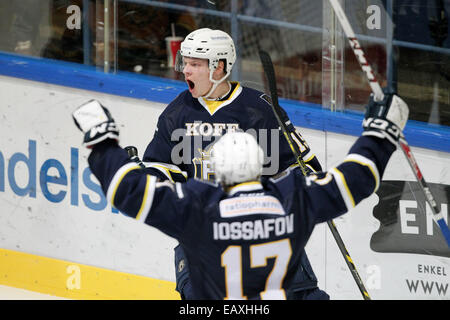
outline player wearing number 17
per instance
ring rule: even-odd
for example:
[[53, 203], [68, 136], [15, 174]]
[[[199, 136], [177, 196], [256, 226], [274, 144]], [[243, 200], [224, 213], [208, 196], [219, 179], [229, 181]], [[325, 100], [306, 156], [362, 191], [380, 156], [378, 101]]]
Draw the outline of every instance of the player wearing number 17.
[[73, 113], [76, 124], [84, 133], [84, 145], [93, 149], [88, 159], [91, 170], [100, 182], [103, 190], [111, 204], [136, 220], [154, 227], [177, 239], [184, 248], [191, 271], [192, 288], [196, 297], [203, 299], [284, 299], [299, 266], [302, 252], [316, 224], [330, 220], [345, 213], [377, 190], [388, 162], [397, 145], [397, 141], [407, 121], [409, 107], [396, 95], [387, 95], [383, 101], [377, 102], [370, 98], [363, 126], [364, 132], [353, 145], [343, 162], [327, 171], [304, 177], [299, 168], [287, 170], [285, 174], [277, 179], [260, 180], [263, 164], [263, 152], [253, 136], [242, 132], [226, 133], [212, 146], [211, 161], [218, 182], [214, 183], [190, 178], [187, 183], [159, 182], [157, 177], [148, 174], [147, 170], [129, 159], [127, 152], [118, 145], [118, 132], [115, 126], [107, 125], [115, 122], [107, 110], [94, 100], [82, 106]]
[[[298, 163], [289, 145], [284, 137], [271, 107], [269, 97], [262, 92], [243, 86], [238, 82], [228, 80], [231, 74], [236, 58], [236, 52], [233, 39], [225, 31], [203, 28], [194, 31], [185, 38], [177, 55], [175, 70], [183, 72], [188, 88], [177, 96], [165, 109], [159, 117], [156, 131], [152, 140], [148, 145], [142, 159], [150, 174], [176, 182], [185, 182], [187, 178], [195, 177], [203, 180], [214, 181], [214, 171], [210, 163], [210, 149], [214, 142], [226, 132], [240, 131], [253, 132], [264, 152], [265, 158], [262, 176], [264, 180]], [[329, 299], [329, 295], [318, 287], [318, 282], [305, 251], [294, 281], [288, 293], [288, 299]], [[178, 245], [175, 250], [176, 289], [183, 299], [197, 299], [192, 290], [189, 265], [182, 246]], [[282, 121], [285, 123], [299, 153], [308, 167], [315, 171], [321, 171], [320, 163], [301, 135], [293, 126], [284, 110], [280, 109]]]

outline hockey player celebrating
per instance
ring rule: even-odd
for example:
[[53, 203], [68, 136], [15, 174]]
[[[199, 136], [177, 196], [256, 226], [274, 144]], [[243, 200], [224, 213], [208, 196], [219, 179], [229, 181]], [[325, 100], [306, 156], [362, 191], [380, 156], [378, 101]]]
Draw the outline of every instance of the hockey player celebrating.
[[129, 159], [127, 152], [118, 145], [119, 133], [113, 119], [106, 108], [94, 99], [80, 107], [72, 114], [75, 122], [84, 134], [84, 145], [93, 149], [88, 159], [91, 170], [100, 182], [108, 201], [114, 206], [131, 217], [156, 228], [179, 241], [184, 250], [191, 271], [190, 275], [193, 293], [197, 299], [284, 299], [299, 267], [302, 252], [316, 224], [335, 218], [345, 213], [377, 190], [389, 159], [395, 150], [408, 116], [408, 107], [397, 95], [387, 94], [383, 101], [376, 102], [370, 97], [363, 125], [363, 135], [357, 139], [343, 162], [327, 171], [304, 177], [298, 168], [288, 169], [285, 175], [277, 179], [260, 180], [263, 168], [263, 151], [251, 134], [240, 132], [226, 133], [212, 146], [211, 163], [216, 175], [215, 183], [190, 178], [187, 183], [159, 182], [158, 178]]
[[[288, 144], [282, 136], [279, 126], [272, 112], [269, 97], [261, 92], [241, 86], [239, 82], [227, 81], [236, 59], [235, 45], [232, 38], [223, 31], [203, 28], [190, 33], [182, 43], [176, 58], [175, 69], [184, 74], [188, 89], [179, 94], [167, 107], [159, 117], [156, 131], [143, 156], [143, 160], [146, 166], [152, 169], [151, 173], [161, 178], [180, 182], [192, 177], [207, 180], [214, 180], [214, 173], [210, 161], [210, 148], [213, 142], [224, 133], [237, 130], [252, 131], [263, 148], [265, 157], [263, 176], [270, 177], [297, 163]], [[328, 295], [317, 287], [317, 279], [305, 252], [290, 294], [289, 299], [329, 299]], [[186, 258], [181, 247], [177, 246], [175, 250], [177, 288], [183, 299], [193, 299]], [[283, 109], [285, 121], [307, 166], [314, 171], [320, 171], [322, 167], [300, 134], [296, 132]]]
[[[286, 141], [280, 138], [279, 127], [270, 107], [270, 98], [262, 92], [241, 86], [240, 82], [228, 81], [236, 58], [235, 46], [232, 38], [226, 33], [220, 30], [212, 30], [208, 28], [202, 28], [189, 34], [182, 43], [176, 58], [175, 69], [184, 74], [188, 89], [179, 94], [165, 109], [158, 119], [157, 129], [143, 156], [143, 163], [160, 171], [154, 173], [175, 181], [185, 181], [186, 177], [195, 177], [206, 180], [212, 179], [214, 174], [210, 166], [208, 147], [226, 131], [254, 129], [260, 143], [264, 140], [265, 159], [263, 175], [274, 175], [296, 162]], [[297, 133], [283, 110], [285, 119], [308, 166], [317, 171], [321, 169], [319, 162], [301, 136]], [[277, 142], [272, 144], [272, 135], [276, 138]]]

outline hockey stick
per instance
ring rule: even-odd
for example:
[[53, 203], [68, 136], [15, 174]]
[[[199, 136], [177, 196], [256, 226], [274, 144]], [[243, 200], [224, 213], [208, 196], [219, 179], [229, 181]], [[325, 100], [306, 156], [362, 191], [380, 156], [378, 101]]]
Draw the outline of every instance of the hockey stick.
[[[286, 125], [282, 120], [281, 108], [278, 101], [278, 96], [275, 75], [273, 64], [269, 54], [267, 52], [260, 50], [259, 53], [260, 59], [269, 84], [270, 93], [272, 102], [271, 106], [280, 127], [301, 169], [304, 176], [307, 176], [306, 166], [298, 150], [294, 147], [294, 143], [287, 129]], [[371, 300], [371, 299], [348, 252], [342, 239], [333, 221], [331, 220], [326, 222], [341, 252], [362, 295], [365, 300]]]
[[[329, 0], [344, 31], [349, 41], [351, 47], [362, 69], [365, 73], [373, 93], [375, 101], [379, 101], [384, 98], [384, 94], [380, 85], [374, 75], [373, 71], [366, 58], [351, 26], [338, 0]], [[442, 214], [438, 208], [435, 199], [430, 190], [416, 161], [406, 140], [403, 135], [399, 140], [399, 144], [418, 182], [427, 202], [432, 210], [433, 218], [437, 223], [449, 247], [450, 247], [450, 232]]]
[[125, 152], [126, 150], [130, 159], [131, 160], [137, 163], [141, 168], [145, 168], [145, 166], [138, 156], [138, 152], [136, 147], [134, 146], [128, 146], [124, 148]]

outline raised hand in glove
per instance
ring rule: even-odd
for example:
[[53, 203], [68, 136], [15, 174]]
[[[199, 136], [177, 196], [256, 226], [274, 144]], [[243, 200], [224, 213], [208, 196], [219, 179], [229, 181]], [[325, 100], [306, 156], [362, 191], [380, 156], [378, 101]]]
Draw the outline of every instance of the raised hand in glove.
[[408, 119], [409, 109], [406, 103], [398, 96], [394, 94], [385, 94], [383, 101], [375, 101], [372, 93], [371, 95], [366, 110], [365, 117], [362, 125], [364, 130], [363, 135], [370, 135], [388, 139], [392, 143], [396, 146], [399, 138], [403, 137], [402, 131], [404, 128]]
[[88, 148], [92, 148], [94, 145], [107, 139], [113, 139], [119, 142], [119, 131], [114, 120], [109, 111], [96, 100], [91, 100], [76, 109], [72, 114], [74, 120], [76, 125], [84, 134], [83, 145]]

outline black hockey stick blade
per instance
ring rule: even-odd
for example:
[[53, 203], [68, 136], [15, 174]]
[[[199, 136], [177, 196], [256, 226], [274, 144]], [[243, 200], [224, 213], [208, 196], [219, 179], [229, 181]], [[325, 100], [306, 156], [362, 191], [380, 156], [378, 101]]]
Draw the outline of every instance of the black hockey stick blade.
[[259, 49], [259, 54], [265, 75], [266, 75], [269, 87], [271, 102], [271, 106], [277, 120], [285, 138], [289, 145], [301, 169], [304, 176], [308, 175], [307, 174], [307, 169], [300, 152], [297, 148], [290, 135], [288, 131], [287, 126], [284, 122], [282, 118], [281, 108], [279, 104], [275, 73], [272, 61], [270, 55], [265, 51]]
[[261, 64], [262, 62], [263, 69], [267, 78], [268, 83], [272, 102], [274, 105], [278, 106], [279, 102], [278, 101], [278, 95], [276, 82], [275, 73], [272, 61], [270, 56], [266, 51], [260, 50], [259, 53]]

